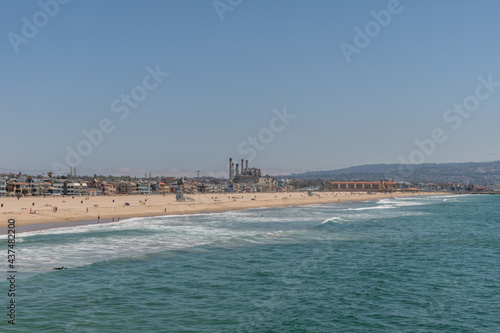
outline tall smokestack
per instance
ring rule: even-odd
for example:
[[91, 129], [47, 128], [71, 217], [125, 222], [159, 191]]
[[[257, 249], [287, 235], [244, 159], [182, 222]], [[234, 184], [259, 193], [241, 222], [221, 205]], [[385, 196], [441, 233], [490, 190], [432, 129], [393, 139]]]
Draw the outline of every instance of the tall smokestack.
[[239, 175], [239, 166], [237, 162], [236, 164], [236, 177], [240, 176]]
[[244, 159], [241, 159], [241, 174], [244, 174]]
[[248, 171], [248, 160], [246, 160], [246, 168], [245, 169], [247, 173]]
[[233, 167], [232, 158], [230, 158], [229, 161], [229, 181], [232, 181], [233, 179]]

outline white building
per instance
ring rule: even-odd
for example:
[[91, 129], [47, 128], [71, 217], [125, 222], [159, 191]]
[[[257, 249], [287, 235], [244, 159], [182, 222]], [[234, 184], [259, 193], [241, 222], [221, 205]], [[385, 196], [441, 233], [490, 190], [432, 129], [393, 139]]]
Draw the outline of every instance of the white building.
[[64, 183], [54, 183], [53, 186], [54, 190], [53, 191], [53, 195], [60, 195], [64, 194]]
[[7, 183], [6, 185], [6, 180], [2, 178], [0, 178], [0, 197], [5, 197], [6, 195], [6, 189]]
[[87, 183], [79, 183], [76, 182], [72, 183], [67, 183], [66, 190], [66, 194], [69, 195], [87, 195], [88, 193], [88, 188]]
[[83, 182], [81, 185], [80, 190], [80, 194], [86, 196], [88, 195], [89, 191], [87, 183]]
[[78, 183], [67, 183], [66, 192], [67, 195], [78, 195], [79, 193], [80, 188], [80, 184]]
[[87, 195], [88, 193], [88, 188], [87, 183], [67, 183], [66, 186], [66, 195]]

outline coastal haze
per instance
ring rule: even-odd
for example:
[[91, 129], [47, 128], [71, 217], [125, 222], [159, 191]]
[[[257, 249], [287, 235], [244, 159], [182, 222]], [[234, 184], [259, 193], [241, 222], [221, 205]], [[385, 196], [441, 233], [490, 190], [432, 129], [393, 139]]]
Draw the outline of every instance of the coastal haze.
[[0, 271], [0, 332], [498, 332], [500, 325], [496, 315], [500, 310], [498, 204], [500, 189], [500, 131], [500, 47], [496, 44], [500, 3], [444, 0], [308, 1], [221, 0], [201, 1], [42, 0], [29, 2], [0, 0], [2, 75], [0, 168], [0, 255], [5, 259]]

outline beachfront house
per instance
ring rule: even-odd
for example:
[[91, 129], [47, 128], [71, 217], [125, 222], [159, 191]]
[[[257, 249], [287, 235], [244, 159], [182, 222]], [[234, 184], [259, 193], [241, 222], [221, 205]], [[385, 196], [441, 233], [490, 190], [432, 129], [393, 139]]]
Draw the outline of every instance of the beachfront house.
[[136, 183], [129, 181], [121, 181], [119, 182], [118, 182], [110, 183], [115, 186], [117, 195], [118, 194], [137, 194], [137, 187]]
[[185, 184], [181, 185], [181, 192], [183, 193], [190, 194], [194, 194], [198, 193], [198, 190], [196, 185], [192, 183], [183, 183]]
[[6, 189], [7, 187], [7, 183], [5, 179], [1, 178], [0, 179], [0, 197], [5, 197], [7, 192]]
[[117, 191], [116, 192], [116, 187], [112, 184], [104, 182], [103, 183], [101, 189], [103, 194], [106, 195], [115, 195]]
[[88, 191], [88, 196], [93, 196], [102, 195], [102, 191], [100, 189], [96, 188], [89, 188]]
[[88, 184], [86, 182], [82, 182], [81, 184], [80, 182], [80, 195], [87, 196], [89, 192], [88, 189]]
[[37, 180], [30, 183], [29, 184], [30, 190], [30, 194], [34, 196], [40, 196], [51, 195], [52, 193], [51, 189], [52, 185], [50, 182], [46, 182], [42, 180]]
[[151, 181], [150, 184], [150, 194], [159, 194], [160, 192], [160, 186], [159, 182], [155, 181]]
[[51, 190], [52, 184], [50, 182], [46, 182], [42, 181], [40, 184], [40, 187], [41, 195], [51, 195]]
[[65, 189], [64, 193], [67, 195], [75, 195], [79, 194], [79, 187], [80, 187], [79, 183], [75, 183], [71, 182], [72, 183], [65, 183]]
[[7, 183], [7, 192], [11, 193], [14, 195], [18, 196], [23, 195], [27, 195], [31, 192], [29, 184], [24, 182], [18, 182], [17, 180], [13, 180]]
[[159, 182], [158, 185], [159, 189], [159, 193], [162, 194], [164, 194], [169, 193], [170, 189], [168, 185], [167, 184], [163, 182]]
[[258, 183], [259, 186], [261, 191], [266, 192], [273, 191], [277, 187], [278, 183], [274, 178], [268, 177], [260, 177]]
[[32, 182], [29, 184], [30, 190], [30, 194], [34, 196], [40, 196], [41, 194], [41, 187], [40, 183], [36, 182]]
[[88, 187], [87, 183], [81, 182], [68, 182], [70, 183], [65, 183], [65, 191], [63, 192], [67, 195], [84, 195], [84, 196], [88, 195]]
[[151, 194], [151, 184], [147, 182], [140, 182], [137, 186], [137, 194], [146, 195], [147, 195]]
[[53, 186], [56, 184], [51, 184], [47, 190], [48, 191], [48, 195], [57, 196], [59, 196], [63, 194], [62, 190], [63, 188], [63, 184], [61, 184], [61, 187], [57, 187]]
[[66, 194], [65, 192], [65, 188], [64, 183], [54, 183], [53, 186], [52, 195], [62, 195]]

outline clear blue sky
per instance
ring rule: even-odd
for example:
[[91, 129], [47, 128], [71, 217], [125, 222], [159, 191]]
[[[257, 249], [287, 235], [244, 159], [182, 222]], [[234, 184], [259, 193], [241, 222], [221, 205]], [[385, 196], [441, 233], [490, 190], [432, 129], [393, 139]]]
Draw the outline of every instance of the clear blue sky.
[[[433, 129], [442, 128], [448, 140], [435, 146], [435, 151], [425, 157], [425, 162], [491, 161], [500, 159], [500, 86], [479, 104], [478, 108], [455, 129], [442, 118], [447, 109], [473, 95], [480, 75], [500, 83], [500, 47], [498, 43], [500, 3], [493, 1], [401, 1], [389, 23], [373, 31], [370, 43], [353, 54], [348, 64], [340, 46], [342, 42], [355, 46], [355, 26], [364, 31], [367, 23], [375, 20], [370, 11], [387, 10], [389, 1], [304, 1], [232, 0], [233, 6], [226, 0], [219, 1], [232, 8], [219, 16], [212, 1], [123, 1], [74, 0], [62, 5], [53, 17], [39, 12], [43, 10], [37, 1], [1, 0], [0, 87], [1, 136], [0, 153], [0, 171], [52, 171], [54, 161], [66, 166], [67, 147], [75, 149], [85, 138], [81, 131], [96, 129], [105, 117], [112, 122], [113, 129], [78, 162], [78, 174], [113, 173], [142, 174], [146, 171], [166, 175], [201, 170], [202, 175], [226, 171], [228, 158], [250, 158], [248, 137], [262, 135], [266, 142], [251, 163], [269, 173], [305, 170], [325, 170], [368, 163], [398, 163], [400, 155], [407, 159], [418, 147], [414, 141], [430, 138]], [[122, 120], [110, 104], [143, 83], [148, 67], [170, 73]], [[13, 47], [13, 34], [23, 38], [23, 16], [31, 23], [38, 19], [38, 32]], [[283, 126], [275, 120], [274, 132], [269, 129], [276, 110], [284, 109], [296, 116]]]

